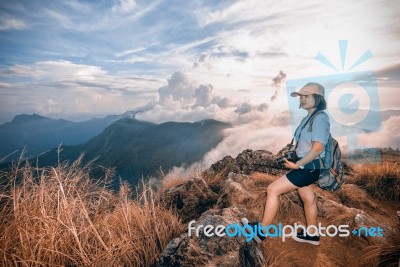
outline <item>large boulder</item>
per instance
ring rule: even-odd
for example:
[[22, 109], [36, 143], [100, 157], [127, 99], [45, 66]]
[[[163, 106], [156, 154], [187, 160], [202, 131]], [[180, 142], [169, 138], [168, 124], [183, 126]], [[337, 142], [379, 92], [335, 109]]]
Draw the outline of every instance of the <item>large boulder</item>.
[[230, 224], [239, 223], [241, 218], [248, 216], [246, 209], [242, 206], [236, 206], [217, 210], [211, 209], [201, 215], [192, 225], [193, 227], [204, 226], [200, 228], [198, 237], [195, 233], [197, 230], [192, 230], [190, 236], [188, 232], [184, 233], [170, 241], [170, 242], [164, 250], [162, 254], [158, 265], [159, 267], [170, 266], [261, 266], [265, 263], [263, 255], [259, 248], [254, 240], [247, 242], [246, 237], [242, 236], [238, 237], [222, 236], [212, 235], [214, 236], [206, 236], [204, 232], [204, 227], [211, 224], [213, 226], [222, 225], [226, 226]]
[[184, 223], [197, 218], [204, 212], [217, 202], [218, 195], [211, 190], [203, 179], [195, 177], [190, 179], [186, 182], [182, 184], [172, 187], [165, 192], [161, 194], [160, 201], [166, 208], [170, 209], [175, 210]]
[[240, 153], [235, 159], [230, 156], [226, 156], [221, 160], [213, 164], [212, 164], [210, 168], [203, 172], [203, 176], [207, 179], [208, 178], [210, 186], [215, 192], [219, 193], [222, 189], [229, 174], [232, 173], [249, 175], [255, 172], [267, 173], [272, 175], [277, 176], [281, 175], [288, 170], [283, 170], [281, 166], [277, 165], [275, 156], [271, 152], [263, 150], [257, 150], [255, 151], [248, 149]]
[[253, 151], [249, 149], [245, 150], [236, 157], [236, 166], [237, 168], [235, 172], [243, 174], [250, 174], [254, 172], [261, 172], [270, 174], [274, 175], [278, 175], [282, 172], [282, 168], [276, 163], [276, 159], [275, 155], [268, 151], [260, 150]]
[[219, 208], [223, 208], [227, 207], [241, 204], [247, 206], [259, 196], [247, 189], [255, 186], [250, 176], [242, 174], [236, 174], [232, 172], [228, 174], [228, 176], [221, 191], [220, 196], [218, 200], [217, 205]]

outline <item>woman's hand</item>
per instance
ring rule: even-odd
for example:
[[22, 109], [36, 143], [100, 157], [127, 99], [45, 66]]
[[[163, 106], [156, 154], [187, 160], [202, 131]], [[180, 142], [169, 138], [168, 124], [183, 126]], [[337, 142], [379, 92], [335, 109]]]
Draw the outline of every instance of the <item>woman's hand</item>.
[[290, 150], [284, 148], [280, 150], [277, 154], [277, 156], [282, 156], [287, 152]]
[[284, 164], [285, 167], [291, 169], [299, 169], [299, 165], [296, 163], [292, 163], [294, 162], [288, 161], [285, 157], [284, 159], [285, 163]]

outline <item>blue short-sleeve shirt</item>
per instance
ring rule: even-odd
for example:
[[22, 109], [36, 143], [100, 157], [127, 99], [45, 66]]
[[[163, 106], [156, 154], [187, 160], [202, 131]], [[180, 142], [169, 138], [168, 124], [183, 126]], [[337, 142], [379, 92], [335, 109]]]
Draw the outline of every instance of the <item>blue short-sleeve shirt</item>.
[[[322, 112], [317, 114], [313, 122], [312, 127], [312, 131], [308, 133], [309, 124], [304, 127], [300, 136], [300, 131], [304, 124], [307, 120], [310, 115], [309, 115], [302, 121], [295, 134], [295, 139], [298, 144], [296, 150], [298, 157], [304, 157], [310, 150], [312, 146], [312, 141], [317, 141], [321, 143], [325, 146], [327, 144], [330, 132], [330, 127], [329, 118], [327, 114]], [[322, 159], [325, 155], [325, 147], [324, 150], [320, 155]], [[299, 136], [301, 137], [299, 141]]]

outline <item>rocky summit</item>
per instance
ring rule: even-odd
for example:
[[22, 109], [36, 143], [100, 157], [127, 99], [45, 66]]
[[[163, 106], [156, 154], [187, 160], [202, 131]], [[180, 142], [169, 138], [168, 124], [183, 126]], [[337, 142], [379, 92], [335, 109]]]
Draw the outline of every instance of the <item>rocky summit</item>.
[[[363, 187], [358, 185], [358, 177], [362, 171], [346, 166], [346, 183], [336, 192], [325, 191], [312, 184], [316, 195], [318, 211], [318, 221], [322, 227], [347, 225], [349, 236], [321, 236], [321, 244], [317, 246], [296, 242], [290, 238], [283, 241], [281, 237], [268, 237], [260, 245], [253, 240], [247, 242], [245, 236], [229, 236], [207, 235], [205, 228], [214, 229], [219, 225], [240, 224], [240, 220], [245, 217], [252, 221], [261, 221], [268, 185], [287, 172], [275, 164], [275, 156], [268, 151], [260, 150], [256, 151], [245, 150], [235, 158], [227, 156], [214, 164], [198, 177], [191, 177], [163, 190], [158, 200], [165, 207], [174, 211], [187, 226], [184, 232], [170, 240], [161, 255], [158, 266], [357, 266], [368, 265], [369, 258], [385, 257], [390, 261], [395, 262], [399, 251], [399, 215], [400, 205], [390, 197], [387, 199], [374, 197]], [[292, 225], [296, 224], [306, 225], [302, 202], [296, 190], [280, 196], [280, 207], [273, 224]], [[377, 235], [362, 229], [377, 229], [379, 226], [384, 236]], [[194, 230], [188, 231], [189, 224], [192, 229], [198, 229], [198, 236]]]

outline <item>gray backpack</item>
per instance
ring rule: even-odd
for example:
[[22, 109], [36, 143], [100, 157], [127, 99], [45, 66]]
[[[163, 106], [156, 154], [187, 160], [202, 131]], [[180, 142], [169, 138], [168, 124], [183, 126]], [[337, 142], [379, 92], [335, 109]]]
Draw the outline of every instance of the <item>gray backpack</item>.
[[[318, 181], [316, 182], [320, 188], [325, 190], [334, 191], [340, 188], [344, 181], [343, 164], [341, 157], [341, 151], [338, 142], [329, 134], [328, 142], [325, 146], [325, 157], [323, 161], [320, 157], [321, 172]], [[322, 111], [318, 111], [313, 117], [310, 121], [308, 131], [311, 132], [313, 122], [318, 113], [325, 113]]]

